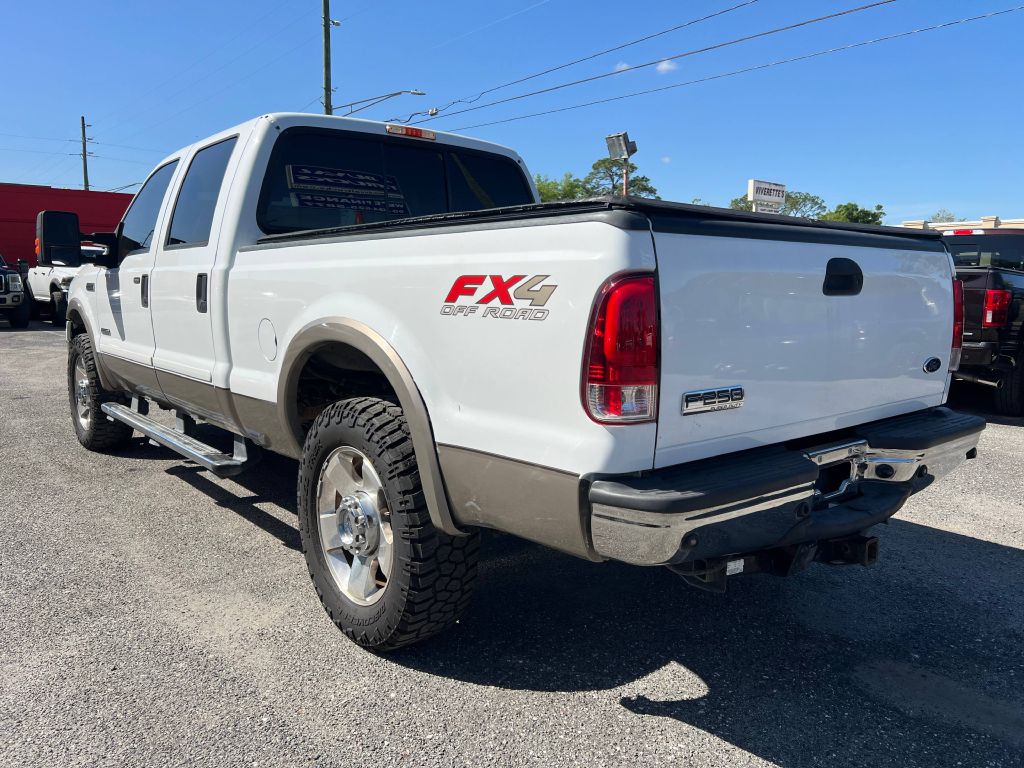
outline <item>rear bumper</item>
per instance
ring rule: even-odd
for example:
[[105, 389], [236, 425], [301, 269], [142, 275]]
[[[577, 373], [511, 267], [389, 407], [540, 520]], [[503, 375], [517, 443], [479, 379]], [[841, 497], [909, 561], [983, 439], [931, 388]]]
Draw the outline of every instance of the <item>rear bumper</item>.
[[966, 342], [962, 344], [960, 369], [975, 367], [988, 368], [994, 364], [999, 354], [999, 345], [994, 342]]
[[985, 420], [941, 407], [861, 426], [844, 436], [812, 447], [790, 448], [779, 445], [662, 469], [644, 475], [593, 478], [589, 486], [590, 524], [593, 547], [601, 557], [642, 565], [680, 564], [854, 535], [894, 515], [909, 497], [974, 456]]

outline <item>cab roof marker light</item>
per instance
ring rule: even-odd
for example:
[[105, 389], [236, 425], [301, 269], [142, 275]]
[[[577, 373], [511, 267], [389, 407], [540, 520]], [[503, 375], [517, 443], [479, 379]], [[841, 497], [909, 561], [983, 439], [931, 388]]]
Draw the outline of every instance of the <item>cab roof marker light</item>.
[[393, 135], [397, 135], [428, 140], [436, 140], [436, 133], [429, 130], [408, 126], [387, 124], [386, 127], [386, 133]]

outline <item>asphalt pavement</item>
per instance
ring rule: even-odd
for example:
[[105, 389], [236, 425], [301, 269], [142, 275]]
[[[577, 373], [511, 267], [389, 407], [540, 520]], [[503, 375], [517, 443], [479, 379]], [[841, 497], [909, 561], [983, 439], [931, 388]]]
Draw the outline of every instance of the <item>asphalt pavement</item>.
[[[666, 570], [586, 563], [507, 536], [487, 534], [474, 604], [455, 629], [423, 645], [380, 658], [353, 645], [327, 619], [308, 580], [294, 519], [296, 462], [273, 456], [234, 480], [220, 480], [140, 438], [118, 455], [91, 454], [78, 446], [69, 418], [63, 332], [40, 322], [18, 332], [0, 324], [0, 766], [459, 766], [463, 765], [604, 766], [1024, 766], [1024, 420], [994, 419], [982, 437], [978, 459], [913, 499], [887, 526], [878, 526], [882, 559], [873, 568], [819, 566], [788, 580], [759, 575], [733, 580], [726, 596], [696, 592]], [[958, 396], [964, 408], [985, 410], [984, 393], [966, 389]]]

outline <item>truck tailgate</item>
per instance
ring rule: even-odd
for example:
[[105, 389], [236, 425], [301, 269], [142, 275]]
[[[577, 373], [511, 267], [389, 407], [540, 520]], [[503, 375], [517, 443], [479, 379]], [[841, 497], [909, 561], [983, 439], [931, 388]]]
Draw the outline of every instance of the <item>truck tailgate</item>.
[[[941, 243], [935, 239], [826, 228], [820, 225], [717, 221], [705, 226], [691, 217], [682, 223], [665, 214], [651, 217], [657, 258], [662, 334], [661, 383], [655, 468], [844, 428], [941, 404], [946, 396], [953, 310], [951, 262]], [[930, 357], [942, 363], [932, 373], [925, 369]], [[688, 393], [692, 407], [682, 412]]]

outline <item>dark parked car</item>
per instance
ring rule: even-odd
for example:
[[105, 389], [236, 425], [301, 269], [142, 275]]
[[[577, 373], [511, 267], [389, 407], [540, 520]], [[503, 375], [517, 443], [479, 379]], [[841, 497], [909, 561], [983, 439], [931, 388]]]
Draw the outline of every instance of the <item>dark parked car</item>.
[[0, 317], [7, 319], [14, 328], [25, 328], [29, 324], [30, 316], [30, 307], [24, 290], [23, 277], [19, 270], [7, 265], [0, 255]]
[[956, 229], [944, 232], [944, 238], [956, 264], [957, 276], [963, 283], [965, 312], [962, 359], [957, 378], [997, 388], [995, 399], [997, 410], [1004, 415], [1024, 416], [1024, 288], [1024, 229]]

